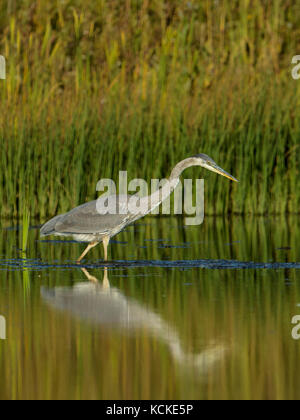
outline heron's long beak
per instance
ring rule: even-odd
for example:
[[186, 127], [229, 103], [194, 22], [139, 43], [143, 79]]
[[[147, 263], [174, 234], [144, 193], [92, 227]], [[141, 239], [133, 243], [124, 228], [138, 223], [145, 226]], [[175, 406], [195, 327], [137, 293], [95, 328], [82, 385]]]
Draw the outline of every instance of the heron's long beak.
[[237, 179], [230, 174], [228, 173], [220, 167], [219, 166], [208, 163], [207, 165], [207, 169], [209, 169], [209, 170], [219, 174], [233, 181], [238, 182], [240, 182]]

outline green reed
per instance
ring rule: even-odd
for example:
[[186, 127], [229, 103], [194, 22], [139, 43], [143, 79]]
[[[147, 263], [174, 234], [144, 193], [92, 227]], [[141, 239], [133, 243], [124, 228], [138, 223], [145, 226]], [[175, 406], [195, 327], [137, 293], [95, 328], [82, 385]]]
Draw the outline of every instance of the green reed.
[[[30, 225], [30, 213], [29, 209], [25, 204], [23, 210], [23, 214], [22, 221], [23, 219], [22, 228], [22, 255], [23, 261], [27, 259], [28, 244], [28, 240]], [[24, 299], [25, 299], [30, 288], [30, 284], [29, 273], [28, 268], [24, 267], [22, 271], [23, 282], [24, 292]]]
[[27, 250], [28, 237], [30, 225], [30, 212], [28, 208], [26, 207], [24, 207], [23, 212], [23, 216], [22, 221], [23, 219], [22, 230], [22, 251], [25, 255]]
[[0, 53], [7, 58], [7, 79], [0, 82], [0, 192], [2, 217], [21, 217], [25, 198], [30, 200], [32, 216], [37, 216], [42, 221], [47, 217], [95, 197], [97, 180], [104, 177], [117, 178], [119, 170], [128, 170], [129, 177], [160, 178], [166, 177], [176, 162], [192, 154], [206, 152], [241, 181], [238, 186], [205, 171], [191, 170], [185, 176], [206, 177], [206, 210], [208, 214], [240, 213], [271, 214], [298, 213], [300, 208], [299, 151], [299, 82], [292, 79], [290, 62], [293, 55], [297, 54], [297, 38], [299, 9], [296, 1], [263, 2], [256, 0], [249, 2], [172, 1], [150, 2], [145, 0], [125, 1], [103, 0], [91, 1], [71, 0], [66, 3], [41, 1], [34, 3], [25, 0], [0, 6]]

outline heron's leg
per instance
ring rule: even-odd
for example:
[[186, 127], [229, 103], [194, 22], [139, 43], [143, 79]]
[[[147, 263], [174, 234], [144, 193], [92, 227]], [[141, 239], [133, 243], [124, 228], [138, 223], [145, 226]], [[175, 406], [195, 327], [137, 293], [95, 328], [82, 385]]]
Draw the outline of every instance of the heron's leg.
[[109, 236], [105, 236], [103, 239], [104, 255], [104, 259], [106, 262], [108, 258], [108, 254], [107, 249], [110, 241], [110, 237]]
[[[104, 267], [104, 274], [102, 284], [102, 288], [105, 290], [109, 290], [110, 288], [110, 283], [108, 277], [108, 268], [106, 267]], [[91, 275], [85, 268], [81, 267], [81, 269], [82, 271], [90, 282], [97, 284], [99, 283], [98, 279], [94, 276]]]
[[81, 269], [82, 271], [90, 282], [94, 283], [98, 283], [98, 279], [95, 277], [89, 274], [87, 270], [86, 269], [82, 267]]
[[110, 289], [110, 283], [108, 277], [108, 269], [106, 266], [104, 269], [104, 273], [102, 285], [103, 289], [107, 290]]
[[81, 261], [89, 251], [99, 243], [100, 242], [91, 242], [87, 247], [83, 253], [82, 254], [77, 261], [77, 263], [78, 265]]

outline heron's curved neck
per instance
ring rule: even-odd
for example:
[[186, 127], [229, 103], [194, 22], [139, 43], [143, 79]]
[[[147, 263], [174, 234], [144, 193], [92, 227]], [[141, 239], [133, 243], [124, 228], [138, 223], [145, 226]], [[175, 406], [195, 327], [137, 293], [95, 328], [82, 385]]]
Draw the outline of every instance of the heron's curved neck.
[[143, 198], [142, 200], [146, 200], [144, 204], [147, 209], [147, 213], [150, 212], [160, 205], [162, 202], [168, 198], [180, 182], [180, 176], [185, 169], [196, 164], [193, 160], [193, 158], [189, 158], [184, 160], [180, 162], [174, 167], [168, 180], [163, 186], [149, 196]]
[[189, 158], [181, 161], [174, 167], [169, 178], [169, 181], [178, 180], [178, 183], [181, 175], [184, 170], [192, 166], [196, 165], [196, 163], [193, 158]]

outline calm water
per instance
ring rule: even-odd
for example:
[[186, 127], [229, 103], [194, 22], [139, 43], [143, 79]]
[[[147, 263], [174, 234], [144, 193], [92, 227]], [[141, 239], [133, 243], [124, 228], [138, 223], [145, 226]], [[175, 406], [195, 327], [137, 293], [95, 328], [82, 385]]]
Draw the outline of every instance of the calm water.
[[85, 245], [70, 242], [40, 241], [37, 229], [32, 228], [26, 258], [20, 251], [20, 231], [10, 223], [3, 221], [0, 233], [0, 314], [7, 319], [7, 341], [0, 340], [0, 399], [58, 399], [155, 399], [300, 398], [300, 342], [291, 339], [292, 317], [300, 313], [300, 218], [207, 218], [201, 227], [184, 227], [181, 219], [149, 217], [144, 222], [131, 227], [116, 237], [110, 248], [111, 263], [104, 265], [101, 246], [90, 252], [84, 271], [73, 264]]

